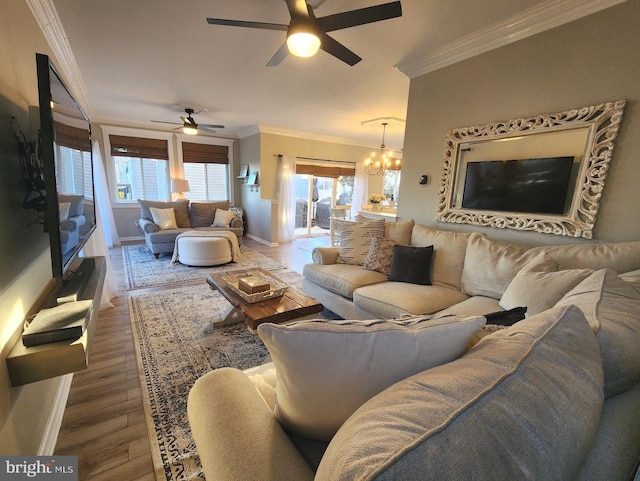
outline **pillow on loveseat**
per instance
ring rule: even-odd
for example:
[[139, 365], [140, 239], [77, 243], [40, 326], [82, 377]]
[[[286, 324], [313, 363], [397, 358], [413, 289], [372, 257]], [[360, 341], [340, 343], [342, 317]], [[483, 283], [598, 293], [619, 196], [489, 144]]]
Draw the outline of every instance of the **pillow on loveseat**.
[[209, 227], [213, 225], [217, 209], [229, 209], [229, 201], [223, 201], [221, 202], [191, 202], [189, 208], [191, 227]]
[[331, 441], [321, 461], [314, 479], [318, 481], [367, 480], [434, 480], [483, 479], [507, 480], [528, 479], [574, 479], [590, 449], [598, 427], [603, 403], [601, 366], [597, 343], [582, 312], [574, 307], [552, 309], [488, 336], [460, 359], [425, 371], [395, 384], [365, 403], [347, 420]]
[[462, 354], [473, 334], [485, 324], [485, 318], [481, 316], [463, 318], [454, 316], [426, 316], [406, 320], [336, 321], [311, 320], [282, 325], [266, 323], [258, 326], [258, 333], [270, 352], [277, 373], [276, 392], [276, 414], [283, 426], [298, 434], [311, 439], [329, 440], [349, 416], [364, 402], [392, 384], [427, 368], [454, 360]]

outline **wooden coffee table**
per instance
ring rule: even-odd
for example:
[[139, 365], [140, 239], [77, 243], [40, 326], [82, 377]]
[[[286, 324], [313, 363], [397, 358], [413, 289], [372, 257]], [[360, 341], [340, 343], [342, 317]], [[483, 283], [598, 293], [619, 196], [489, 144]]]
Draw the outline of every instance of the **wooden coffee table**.
[[210, 287], [219, 291], [231, 305], [227, 310], [223, 319], [215, 323], [215, 327], [244, 321], [251, 332], [255, 333], [258, 325], [266, 322], [279, 323], [311, 316], [320, 312], [324, 309], [323, 305], [317, 300], [290, 286], [285, 291], [283, 296], [252, 303], [247, 301], [233, 291], [222, 277], [256, 271], [285, 283], [272, 273], [260, 268], [253, 268], [245, 270], [232, 270], [207, 274], [206, 280]]

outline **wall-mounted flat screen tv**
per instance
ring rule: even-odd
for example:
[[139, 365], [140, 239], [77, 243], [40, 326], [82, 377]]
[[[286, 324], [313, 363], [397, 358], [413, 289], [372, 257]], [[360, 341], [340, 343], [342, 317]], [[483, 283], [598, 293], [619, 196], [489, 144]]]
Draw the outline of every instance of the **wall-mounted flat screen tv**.
[[94, 201], [94, 190], [91, 137], [91, 127], [88, 119], [71, 94], [46, 55], [36, 54], [40, 110], [40, 135], [38, 153], [42, 166], [46, 195], [45, 230], [49, 233], [50, 241], [53, 277], [60, 279], [66, 278], [67, 271], [96, 227], [96, 215]]
[[528, 213], [561, 214], [565, 213], [568, 186], [574, 159], [569, 157], [557, 157], [496, 161], [476, 161], [467, 163], [462, 204], [462, 208], [482, 210]]

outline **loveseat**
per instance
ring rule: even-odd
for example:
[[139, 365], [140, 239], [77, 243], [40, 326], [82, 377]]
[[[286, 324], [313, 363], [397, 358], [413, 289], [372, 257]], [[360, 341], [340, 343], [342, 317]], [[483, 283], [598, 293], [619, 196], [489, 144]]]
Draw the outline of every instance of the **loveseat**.
[[[191, 202], [185, 198], [172, 202], [138, 200], [140, 212], [140, 218], [136, 220], [136, 225], [145, 238], [145, 243], [157, 259], [162, 254], [171, 254], [174, 250], [175, 239], [180, 234], [189, 230], [204, 231], [232, 231], [237, 237], [240, 246], [244, 230], [242, 209], [230, 206], [228, 201], [218, 202]], [[151, 208], [164, 210], [173, 209], [175, 220], [175, 227], [163, 228], [154, 220]]]
[[[301, 321], [284, 325], [262, 324], [257, 331], [271, 353], [272, 362], [243, 372], [232, 368], [214, 370], [197, 381], [189, 395], [188, 416], [207, 480], [380, 480], [537, 479], [622, 480], [639, 479], [640, 446], [640, 242], [529, 247], [489, 240], [486, 235], [451, 232], [400, 223], [383, 228], [386, 238], [398, 239], [419, 248], [433, 247], [429, 269], [430, 286], [389, 280], [385, 273], [372, 282], [360, 264], [335, 264], [340, 249], [314, 251], [314, 266], [305, 266], [305, 290], [322, 278], [328, 295], [322, 302], [335, 312], [369, 314], [369, 320]], [[422, 368], [424, 342], [431, 340], [435, 350], [444, 349], [452, 332], [463, 342], [462, 328], [485, 318], [481, 315], [528, 302], [527, 318], [482, 337], [471, 336], [468, 350], [453, 349], [451, 358]], [[398, 370], [397, 375], [370, 392], [371, 383]], [[326, 425], [338, 412], [344, 417], [327, 432]], [[341, 294], [351, 282], [351, 298]], [[447, 327], [447, 337], [436, 330]], [[345, 404], [353, 411], [344, 415]]]

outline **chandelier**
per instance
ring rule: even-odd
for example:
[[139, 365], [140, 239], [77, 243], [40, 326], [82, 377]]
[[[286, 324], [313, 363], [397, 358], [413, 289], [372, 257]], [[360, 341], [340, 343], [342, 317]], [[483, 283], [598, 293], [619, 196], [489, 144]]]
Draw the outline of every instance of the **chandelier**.
[[384, 175], [387, 170], [400, 170], [401, 166], [401, 158], [393, 158], [394, 152], [386, 150], [385, 139], [386, 127], [389, 122], [382, 122], [383, 129], [382, 142], [378, 153], [374, 152], [365, 160], [365, 170], [368, 175], [375, 175], [380, 176]]

